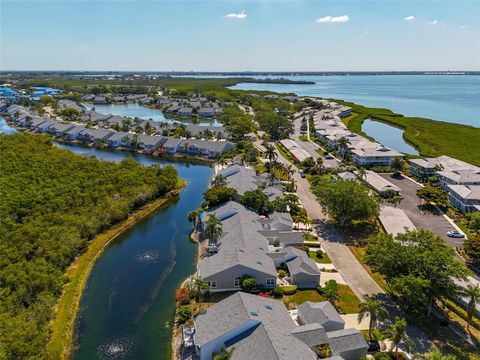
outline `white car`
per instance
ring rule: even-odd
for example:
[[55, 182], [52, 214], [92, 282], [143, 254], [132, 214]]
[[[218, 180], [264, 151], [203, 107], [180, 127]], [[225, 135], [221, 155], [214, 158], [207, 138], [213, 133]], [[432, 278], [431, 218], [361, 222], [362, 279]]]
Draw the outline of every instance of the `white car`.
[[448, 231], [447, 234], [448, 237], [457, 238], [464, 238], [465, 236], [464, 234], [456, 230], [452, 230], [454, 231]]

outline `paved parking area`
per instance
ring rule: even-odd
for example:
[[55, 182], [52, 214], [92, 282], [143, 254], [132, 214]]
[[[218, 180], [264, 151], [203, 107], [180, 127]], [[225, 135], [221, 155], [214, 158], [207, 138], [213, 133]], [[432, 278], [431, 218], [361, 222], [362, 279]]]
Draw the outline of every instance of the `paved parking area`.
[[456, 230], [443, 215], [425, 214], [420, 211], [420, 207], [422, 200], [416, 196], [416, 192], [421, 186], [408, 178], [403, 176], [398, 178], [387, 174], [382, 174], [383, 177], [401, 189], [403, 198], [398, 207], [404, 211], [417, 229], [422, 229], [429, 230], [438, 234], [441, 238], [445, 240], [448, 245], [454, 247], [458, 247], [463, 246], [464, 239], [449, 238], [446, 233], [451, 230]]

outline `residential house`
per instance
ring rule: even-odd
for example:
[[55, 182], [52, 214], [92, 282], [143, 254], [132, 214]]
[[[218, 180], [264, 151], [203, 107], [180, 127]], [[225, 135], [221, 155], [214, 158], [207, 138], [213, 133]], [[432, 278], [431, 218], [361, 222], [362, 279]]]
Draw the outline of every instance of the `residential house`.
[[292, 284], [297, 286], [299, 288], [316, 288], [320, 283], [320, 272], [315, 261], [309, 257], [305, 251], [289, 246], [285, 248], [286, 254], [286, 263], [289, 273], [287, 280]]
[[107, 138], [106, 142], [109, 147], [114, 147], [112, 148], [118, 147], [124, 144], [124, 139], [130, 135], [130, 133], [128, 132], [115, 132], [114, 134]]
[[246, 191], [256, 190], [259, 185], [263, 183], [263, 178], [257, 177], [255, 171], [249, 168], [239, 165], [234, 165], [226, 168], [220, 171], [216, 176], [222, 176], [226, 178], [226, 186], [235, 189], [239, 195], [244, 195]]
[[202, 125], [194, 124], [187, 124], [186, 129], [193, 137], [200, 136], [204, 137], [208, 137], [212, 136], [218, 139], [222, 139], [226, 138], [227, 133], [225, 128], [221, 126]]
[[182, 107], [177, 110], [177, 115], [180, 116], [192, 116], [192, 108], [188, 107]]
[[55, 136], [62, 136], [75, 127], [75, 125], [70, 123], [64, 123], [56, 122], [50, 126], [47, 130], [47, 132]]
[[347, 106], [342, 106], [339, 110], [339, 114], [337, 115], [341, 118], [344, 118], [350, 116], [352, 113], [352, 108]]
[[203, 117], [211, 117], [215, 116], [215, 109], [213, 108], [205, 107], [198, 109], [198, 114]]
[[95, 96], [93, 99], [93, 103], [99, 105], [103, 104], [107, 104], [108, 102], [106, 97], [104, 96]]
[[177, 152], [178, 148], [178, 147], [182, 141], [182, 139], [170, 137], [168, 137], [164, 144], [162, 146], [166, 153], [170, 154], [174, 154]]
[[463, 213], [480, 211], [480, 185], [448, 185], [448, 198], [451, 204], [457, 208]]
[[204, 155], [210, 158], [215, 158], [219, 157], [222, 153], [229, 149], [233, 147], [233, 143], [222, 141], [210, 141], [194, 139], [185, 139], [178, 145], [177, 151], [180, 152], [192, 155]]
[[139, 148], [144, 150], [147, 151], [154, 151], [158, 149], [165, 140], [165, 138], [161, 136], [151, 135], [141, 134], [143, 135], [139, 135], [137, 139]]
[[440, 156], [436, 158], [427, 158], [411, 159], [409, 160], [410, 166], [410, 172], [415, 175], [419, 177], [429, 177], [435, 175], [436, 171], [449, 170], [474, 170], [478, 169], [478, 167], [448, 156]]
[[67, 99], [61, 99], [59, 100], [58, 100], [57, 104], [60, 109], [73, 108], [79, 111], [80, 113], [83, 112], [84, 108], [81, 106], [80, 106], [74, 101]]
[[77, 138], [82, 141], [86, 143], [91, 143], [91, 142], [95, 143], [106, 142], [107, 139], [111, 136], [116, 133], [115, 131], [102, 128], [87, 128], [77, 135]]
[[41, 133], [45, 133], [48, 131], [49, 127], [55, 124], [56, 122], [55, 120], [51, 119], [43, 119], [45, 120], [32, 128], [36, 129], [34, 130]]
[[371, 188], [381, 195], [385, 195], [387, 193], [392, 191], [396, 193], [400, 193], [401, 189], [380, 175], [372, 171], [367, 170], [363, 179], [370, 188]]
[[83, 131], [86, 129], [85, 127], [80, 125], [76, 125], [75, 127], [71, 129], [66, 132], [67, 138], [70, 141], [78, 139], [82, 131]]
[[373, 148], [358, 148], [351, 151], [353, 160], [357, 165], [362, 166], [374, 166], [378, 165], [383, 166], [389, 166], [393, 159], [398, 158], [403, 159], [403, 154], [391, 149], [381, 145], [377, 146], [379, 147]]
[[480, 185], [480, 168], [477, 167], [472, 169], [464, 170], [444, 170], [436, 171], [440, 184], [445, 190], [449, 191], [449, 185]]
[[[357, 360], [366, 356], [368, 345], [359, 330], [341, 328], [337, 330], [327, 330], [321, 323], [315, 322], [301, 323], [290, 314], [282, 301], [241, 292], [237, 292], [200, 313], [194, 317], [194, 344], [196, 352], [200, 360], [212, 359], [213, 355], [221, 352], [223, 348], [231, 352], [230, 360], [241, 360], [262, 359], [269, 360], [317, 360], [321, 355], [320, 346], [326, 346], [331, 349], [332, 356], [329, 360]], [[325, 312], [325, 317], [340, 317], [332, 306], [320, 305], [309, 312]], [[318, 313], [315, 319], [323, 320]], [[299, 319], [301, 310], [299, 306]], [[328, 321], [322, 322], [328, 325]]]
[[311, 157], [311, 155], [299, 145], [294, 141], [290, 139], [285, 139], [280, 141], [281, 144], [291, 153], [294, 160], [294, 161], [298, 162], [302, 162], [307, 159]]

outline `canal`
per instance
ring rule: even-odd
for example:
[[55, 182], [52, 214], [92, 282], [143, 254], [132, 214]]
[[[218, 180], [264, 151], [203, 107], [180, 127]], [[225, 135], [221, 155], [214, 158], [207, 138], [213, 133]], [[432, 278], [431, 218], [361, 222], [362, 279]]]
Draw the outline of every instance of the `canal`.
[[[173, 201], [167, 206], [158, 210], [131, 228], [110, 244], [97, 261], [93, 268], [83, 295], [76, 324], [75, 338], [76, 348], [72, 358], [76, 360], [87, 360], [154, 359], [159, 360], [170, 359], [171, 334], [175, 309], [175, 290], [185, 278], [195, 272], [197, 246], [189, 241], [191, 226], [187, 219], [187, 213], [200, 207], [203, 197], [203, 193], [207, 188], [213, 170], [209, 166], [182, 162], [162, 161], [143, 155], [126, 152], [102, 150], [74, 145], [55, 143], [59, 147], [84, 156], [95, 156], [100, 159], [117, 162], [127, 158], [132, 158], [145, 165], [157, 163], [163, 165], [170, 164], [176, 167], [180, 177], [186, 181], [187, 185], [181, 192], [179, 198]], [[17, 132], [0, 116], [0, 133]]]
[[[80, 310], [76, 326], [76, 340], [77, 348], [73, 356], [75, 360], [88, 359], [170, 359], [171, 328], [174, 320], [175, 302], [175, 291], [182, 281], [195, 271], [197, 246], [189, 241], [189, 234], [191, 227], [187, 219], [187, 214], [201, 205], [203, 192], [207, 189], [212, 169], [204, 165], [171, 162], [177, 168], [180, 177], [186, 180], [187, 185], [182, 191], [179, 198], [168, 206], [157, 211], [123, 234], [107, 248], [95, 264], [82, 298]], [[116, 152], [59, 144], [58, 146], [83, 155], [92, 155], [108, 161], [120, 161], [128, 156], [146, 165], [155, 163], [167, 164], [149, 157], [123, 152]]]

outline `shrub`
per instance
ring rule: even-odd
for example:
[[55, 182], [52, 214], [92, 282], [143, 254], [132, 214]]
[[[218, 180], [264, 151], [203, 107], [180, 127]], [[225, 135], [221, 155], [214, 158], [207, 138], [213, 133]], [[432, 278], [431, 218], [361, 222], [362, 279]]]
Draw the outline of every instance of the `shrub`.
[[185, 305], [181, 305], [177, 310], [177, 318], [180, 324], [181, 322], [181, 324], [185, 323], [190, 320], [192, 316], [192, 313], [191, 308]]
[[283, 296], [283, 292], [281, 288], [277, 287], [276, 287], [272, 290], [271, 294], [274, 298], [278, 299], [282, 297]]
[[392, 358], [389, 353], [383, 352], [378, 352], [374, 354], [373, 357], [376, 360], [391, 360]]
[[175, 294], [176, 300], [180, 305], [184, 305], [189, 303], [191, 299], [191, 293], [190, 289], [186, 288], [187, 287], [183, 287], [176, 291], [176, 296]]
[[224, 187], [213, 187], [209, 189], [204, 193], [204, 199], [208, 202], [208, 206], [212, 207], [226, 202], [235, 198], [237, 194], [236, 190], [232, 188]]
[[285, 270], [281, 269], [278, 272], [278, 276], [281, 280], [282, 279], [288, 275], [288, 274]]
[[246, 276], [242, 279], [241, 285], [242, 289], [242, 290], [246, 292], [250, 292], [254, 290], [256, 286], [256, 280], [253, 278]]
[[282, 293], [283, 291], [283, 295], [291, 295], [295, 294], [297, 290], [297, 286], [295, 285], [291, 285], [289, 286], [282, 286], [281, 289]]

